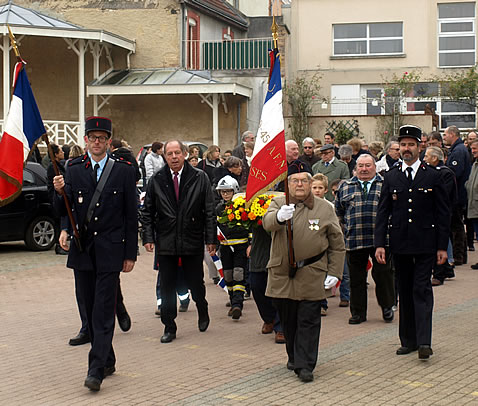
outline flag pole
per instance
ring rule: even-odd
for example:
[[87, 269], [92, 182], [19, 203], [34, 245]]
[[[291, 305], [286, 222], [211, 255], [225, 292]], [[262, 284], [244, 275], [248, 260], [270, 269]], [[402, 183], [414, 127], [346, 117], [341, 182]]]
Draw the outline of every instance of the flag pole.
[[[64, 200], [67, 213], [73, 229], [73, 232], [76, 243], [80, 251], [82, 250], [79, 233], [77, 227], [76, 222], [73, 216], [70, 203], [63, 188], [60, 193]], [[9, 33], [10, 42], [16, 56], [18, 63], [22, 63], [20, 70], [23, 69], [24, 62], [20, 54], [15, 37], [11, 30], [9, 25], [7, 23], [7, 26]], [[44, 141], [46, 143], [50, 159], [53, 165], [54, 171], [56, 176], [61, 175], [56, 162], [49, 140], [48, 136], [45, 132], [41, 137]], [[6, 49], [5, 52], [9, 52]]]
[[[288, 247], [289, 267], [289, 277], [292, 278], [294, 277], [297, 271], [297, 265], [295, 259], [295, 255], [293, 245], [293, 241], [291, 220], [286, 220], [287, 232]], [[275, 20], [274, 13], [272, 17], [273, 17], [271, 29], [272, 33], [274, 50], [279, 54], [278, 47], [278, 26]], [[284, 188], [286, 203], [288, 206], [290, 203], [290, 199], [288, 182], [287, 175], [284, 181]]]

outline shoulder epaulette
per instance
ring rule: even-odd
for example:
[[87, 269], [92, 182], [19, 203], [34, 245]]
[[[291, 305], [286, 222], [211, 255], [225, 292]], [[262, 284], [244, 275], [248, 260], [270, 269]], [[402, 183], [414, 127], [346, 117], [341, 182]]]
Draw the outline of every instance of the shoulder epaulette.
[[85, 155], [74, 158], [69, 161], [68, 166], [70, 166], [85, 162], [87, 159], [88, 161], [88, 156], [86, 153]]
[[391, 167], [390, 167], [384, 172], [388, 172], [392, 170], [397, 168], [401, 168], [401, 163], [398, 162], [396, 163]]
[[125, 163], [129, 165], [132, 165], [132, 163], [126, 160], [122, 157], [115, 157], [111, 156], [111, 158], [115, 160], [115, 162]]

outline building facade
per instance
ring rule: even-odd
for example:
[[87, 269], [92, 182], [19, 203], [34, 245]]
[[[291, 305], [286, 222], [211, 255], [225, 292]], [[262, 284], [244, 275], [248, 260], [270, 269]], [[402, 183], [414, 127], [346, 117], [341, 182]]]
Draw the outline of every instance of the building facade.
[[[393, 104], [397, 104], [401, 122], [420, 125], [427, 132], [435, 129], [442, 130], [452, 124], [464, 130], [476, 128], [476, 111], [474, 106], [446, 99], [438, 83], [430, 82], [431, 78], [456, 70], [472, 67], [476, 64], [476, 1], [439, 0], [425, 1], [401, 0], [384, 1], [376, 0], [360, 0], [360, 7], [354, 0], [343, 0], [339, 2], [332, 0], [293, 0], [290, 21], [291, 32], [288, 65], [289, 78], [299, 75], [311, 76], [317, 71], [321, 76], [322, 96], [327, 100], [315, 102], [311, 119], [311, 136], [322, 136], [329, 128], [331, 122], [348, 122], [356, 120], [360, 129], [360, 135], [369, 140], [381, 138], [383, 129], [380, 124], [387, 115], [393, 114]], [[394, 77], [400, 78], [411, 74], [418, 74], [421, 80], [397, 100], [386, 94], [386, 83]], [[425, 112], [435, 112], [437, 117], [429, 115]]]
[[[84, 117], [95, 114], [112, 117], [114, 137], [126, 139], [135, 149], [153, 141], [173, 138], [219, 144], [223, 149], [235, 147], [240, 134], [247, 129], [257, 130], [267, 79], [269, 64], [267, 53], [271, 44], [270, 21], [261, 27], [225, 0], [134, 0], [95, 1], [47, 0], [40, 2], [29, 0], [16, 0], [0, 6], [0, 25], [3, 29], [4, 50], [7, 39], [6, 23], [10, 24], [17, 38], [22, 57], [28, 62], [27, 71], [41, 113], [53, 140], [61, 144], [82, 143]], [[4, 53], [3, 75], [5, 84], [2, 108], [5, 116], [9, 103], [9, 78], [4, 74], [13, 70], [14, 56], [10, 50], [8, 62]], [[250, 26], [256, 27], [249, 36]]]

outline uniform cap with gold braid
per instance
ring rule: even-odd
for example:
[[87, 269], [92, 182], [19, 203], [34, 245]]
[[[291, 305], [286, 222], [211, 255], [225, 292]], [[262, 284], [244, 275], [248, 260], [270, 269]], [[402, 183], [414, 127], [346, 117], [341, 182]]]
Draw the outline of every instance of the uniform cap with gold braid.
[[111, 136], [112, 130], [112, 123], [110, 119], [103, 117], [91, 116], [86, 119], [85, 126], [85, 130], [86, 134], [91, 131], [102, 131], [106, 132], [110, 136]]

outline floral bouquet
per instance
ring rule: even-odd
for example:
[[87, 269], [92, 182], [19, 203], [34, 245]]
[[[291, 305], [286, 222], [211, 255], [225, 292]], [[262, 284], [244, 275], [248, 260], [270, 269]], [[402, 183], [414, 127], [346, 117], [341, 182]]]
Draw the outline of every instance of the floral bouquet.
[[279, 194], [275, 192], [271, 192], [260, 195], [253, 200], [249, 208], [246, 208], [246, 201], [243, 193], [235, 194], [232, 200], [226, 203], [224, 211], [218, 217], [218, 222], [222, 224], [226, 224], [231, 228], [239, 226], [249, 229], [252, 227], [262, 226], [262, 219], [268, 208], [273, 198]]

